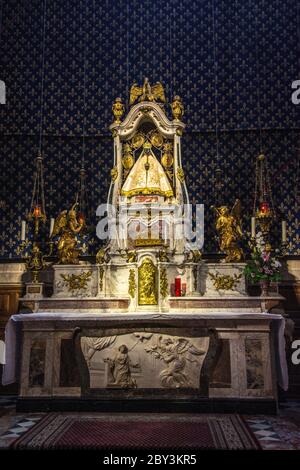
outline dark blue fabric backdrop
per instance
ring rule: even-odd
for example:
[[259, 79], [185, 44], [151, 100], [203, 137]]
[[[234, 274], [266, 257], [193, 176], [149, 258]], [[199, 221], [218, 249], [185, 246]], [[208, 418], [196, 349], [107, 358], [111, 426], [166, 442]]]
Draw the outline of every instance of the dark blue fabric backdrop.
[[[82, 157], [84, 110], [84, 53], [86, 44], [86, 146], [85, 157], [90, 205], [94, 209], [106, 199], [113, 156], [112, 140], [107, 129], [112, 120], [111, 105], [115, 97], [120, 95], [127, 101], [130, 86], [134, 80], [141, 82], [146, 75], [151, 82], [160, 81], [164, 84], [168, 100], [177, 92], [184, 100], [187, 129], [183, 137], [183, 160], [192, 202], [204, 202], [206, 206], [206, 251], [216, 251], [209, 206], [215, 202], [216, 167], [222, 169], [222, 200], [231, 204], [237, 196], [241, 198], [245, 215], [244, 225], [248, 230], [253, 200], [255, 159], [259, 151], [260, 121], [262, 129], [262, 146], [268, 157], [272, 177], [275, 205], [285, 214], [288, 221], [289, 254], [300, 254], [299, 217], [299, 148], [300, 108], [291, 103], [291, 83], [300, 77], [299, 4], [293, 0], [169, 0], [164, 2], [155, 0], [84, 0], [47, 0], [46, 21], [43, 144], [47, 215], [54, 216], [73, 201]], [[15, 257], [20, 235], [20, 222], [30, 204], [34, 166], [38, 145], [41, 105], [41, 77], [43, 25], [43, 0], [9, 0], [2, 3], [0, 78], [7, 83], [7, 104], [0, 107], [0, 198], [6, 202], [0, 211], [1, 258]], [[215, 84], [217, 88], [219, 142], [219, 159], [216, 155]], [[213, 27], [213, 5], [215, 13], [215, 55]], [[93, 253], [94, 248], [91, 244], [88, 252]]]

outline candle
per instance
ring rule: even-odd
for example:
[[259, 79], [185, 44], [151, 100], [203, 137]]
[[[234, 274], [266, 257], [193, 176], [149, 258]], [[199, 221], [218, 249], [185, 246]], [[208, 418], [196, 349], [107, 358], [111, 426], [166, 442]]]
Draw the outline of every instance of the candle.
[[175, 280], [175, 296], [177, 297], [181, 296], [181, 279], [180, 277], [176, 277]]
[[49, 236], [51, 237], [53, 231], [55, 219], [53, 218], [51, 218], [50, 221], [50, 225]]
[[24, 220], [22, 220], [21, 225], [21, 241], [25, 241], [26, 233], [26, 221]]
[[256, 221], [255, 217], [251, 217], [251, 238], [255, 238], [256, 234]]
[[282, 223], [282, 242], [285, 243], [287, 242], [287, 224], [285, 220], [283, 220]]

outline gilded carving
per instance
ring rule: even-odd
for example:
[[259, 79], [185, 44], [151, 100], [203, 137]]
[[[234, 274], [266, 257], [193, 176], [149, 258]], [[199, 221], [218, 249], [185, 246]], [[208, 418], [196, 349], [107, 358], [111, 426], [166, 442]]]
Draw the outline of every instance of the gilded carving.
[[236, 273], [233, 275], [225, 274], [227, 275], [221, 275], [217, 272], [218, 273], [209, 273], [210, 278], [213, 280], [213, 284], [217, 291], [218, 290], [233, 290], [239, 283], [242, 277], [242, 274], [238, 274]]
[[176, 121], [180, 121], [182, 118], [184, 113], [184, 109], [181, 98], [177, 95], [174, 98], [172, 103], [171, 106], [173, 116]]
[[115, 182], [118, 176], [118, 170], [116, 166], [111, 169], [111, 173], [112, 181]]
[[182, 182], [183, 182], [185, 177], [183, 169], [180, 167], [178, 167], [177, 170], [177, 177], [181, 183]]
[[152, 86], [150, 84], [148, 78], [145, 78], [144, 83], [142, 87], [138, 86], [136, 82], [132, 85], [130, 92], [130, 103], [129, 101], [130, 106], [134, 104], [138, 99], [139, 102], [146, 101], [156, 102], [159, 101], [165, 104], [166, 100], [163, 87], [161, 83], [159, 82]]
[[69, 292], [70, 292], [75, 295], [79, 293], [80, 291], [84, 291], [87, 289], [87, 285], [90, 280], [92, 275], [92, 271], [86, 271], [88, 272], [83, 272], [79, 274], [60, 274], [60, 275], [64, 280], [68, 287]]
[[44, 257], [37, 243], [34, 243], [29, 257], [25, 257], [26, 268], [27, 270], [32, 272], [32, 277], [33, 283], [38, 283], [38, 273], [46, 267], [46, 262], [44, 261]]
[[127, 253], [127, 262], [129, 263], [133, 263], [137, 262], [138, 256], [136, 250], [128, 250]]
[[165, 249], [161, 249], [163, 250], [159, 250], [157, 254], [157, 257], [160, 262], [168, 262], [169, 260], [168, 254], [167, 253]]
[[160, 271], [160, 293], [163, 298], [165, 298], [168, 294], [169, 289], [168, 288], [168, 284], [167, 271], [165, 267], [162, 267]]
[[126, 143], [124, 146], [124, 152], [122, 160], [122, 164], [125, 170], [130, 170], [132, 167], [134, 163], [134, 158], [133, 156], [131, 147], [129, 143]]
[[139, 305], [157, 305], [158, 301], [157, 282], [157, 268], [153, 262], [150, 258], [145, 258], [142, 262], [138, 269], [138, 301]]
[[128, 286], [128, 292], [131, 297], [134, 298], [135, 294], [136, 286], [135, 275], [135, 271], [134, 269], [130, 269], [129, 275]]
[[158, 148], [162, 147], [164, 140], [162, 135], [158, 132], [152, 132], [152, 133], [150, 137], [150, 141], [153, 146], [157, 148]]
[[163, 147], [163, 154], [161, 160], [162, 165], [166, 168], [168, 168], [172, 167], [173, 163], [172, 144], [171, 142], [166, 142]]
[[134, 149], [138, 149], [139, 148], [145, 143], [145, 138], [143, 134], [142, 133], [138, 133], [134, 135], [132, 139], [132, 145]]
[[98, 251], [96, 255], [96, 263], [99, 264], [103, 264], [109, 262], [110, 258], [108, 251], [108, 247], [101, 247]]
[[124, 103], [123, 105], [122, 100], [119, 96], [118, 98], [116, 98], [114, 103], [112, 107], [112, 109], [114, 117], [114, 121], [116, 124], [120, 124], [121, 123], [121, 119], [124, 114], [125, 110]]

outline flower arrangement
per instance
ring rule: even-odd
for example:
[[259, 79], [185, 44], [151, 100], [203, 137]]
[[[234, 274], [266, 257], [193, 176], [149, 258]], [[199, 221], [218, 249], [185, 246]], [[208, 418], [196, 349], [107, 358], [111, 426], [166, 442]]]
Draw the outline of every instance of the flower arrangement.
[[256, 236], [256, 243], [252, 248], [251, 259], [246, 266], [244, 272], [245, 276], [250, 282], [255, 283], [264, 281], [271, 282], [278, 282], [281, 278], [280, 269], [281, 271], [281, 264], [276, 257], [266, 250], [265, 243], [261, 232], [258, 232]]

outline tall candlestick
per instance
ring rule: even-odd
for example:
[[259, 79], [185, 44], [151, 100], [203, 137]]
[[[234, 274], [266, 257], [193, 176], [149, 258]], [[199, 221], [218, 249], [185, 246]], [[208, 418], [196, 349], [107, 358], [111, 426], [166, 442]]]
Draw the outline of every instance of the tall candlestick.
[[251, 238], [255, 238], [256, 234], [256, 222], [255, 217], [251, 217]]
[[22, 220], [21, 225], [21, 241], [25, 241], [26, 235], [26, 221], [24, 220]]
[[49, 236], [51, 237], [53, 231], [55, 219], [53, 218], [51, 218], [50, 221], [50, 225]]
[[287, 224], [285, 220], [283, 220], [282, 223], [282, 242], [285, 243], [287, 242]]

